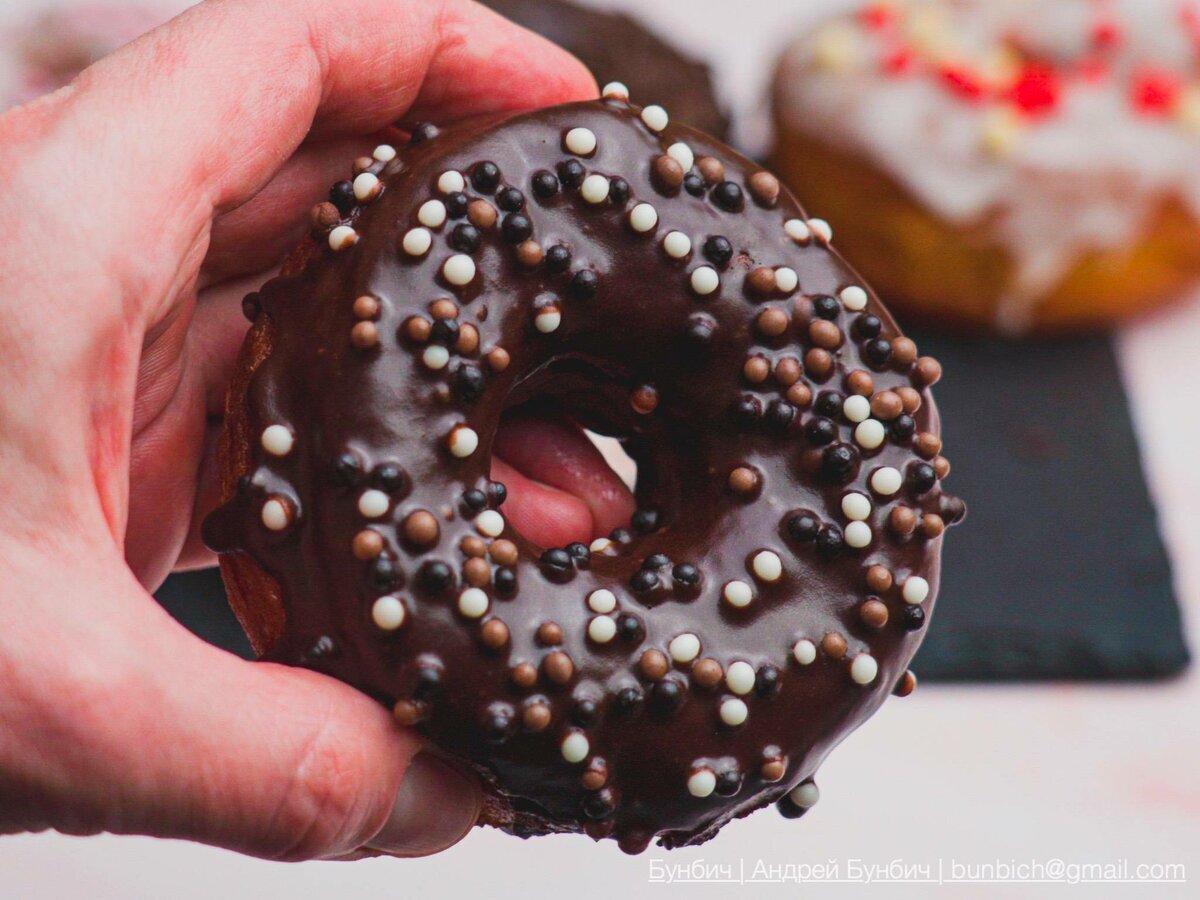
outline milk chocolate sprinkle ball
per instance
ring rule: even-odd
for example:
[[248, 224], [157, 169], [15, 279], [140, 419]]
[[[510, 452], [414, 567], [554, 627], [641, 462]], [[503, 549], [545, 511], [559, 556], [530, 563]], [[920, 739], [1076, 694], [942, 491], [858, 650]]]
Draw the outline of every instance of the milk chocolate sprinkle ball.
[[780, 186], [778, 179], [769, 173], [761, 171], [751, 176], [748, 184], [752, 197], [761, 205], [769, 207], [774, 206], [779, 196]]

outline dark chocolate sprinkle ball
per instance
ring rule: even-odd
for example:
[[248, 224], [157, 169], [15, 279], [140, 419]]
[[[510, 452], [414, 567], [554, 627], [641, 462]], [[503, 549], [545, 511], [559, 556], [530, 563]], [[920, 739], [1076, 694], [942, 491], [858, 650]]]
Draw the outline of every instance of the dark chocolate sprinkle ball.
[[519, 189], [512, 187], [505, 187], [496, 194], [496, 204], [502, 210], [508, 212], [515, 212], [521, 210], [525, 203], [525, 199], [523, 194]]
[[704, 258], [721, 268], [727, 266], [732, 257], [733, 251], [732, 245], [725, 236], [715, 235], [706, 239], [703, 249]]
[[570, 296], [577, 300], [587, 300], [595, 296], [599, 283], [599, 279], [595, 272], [589, 269], [584, 269], [577, 272], [572, 278], [569, 290]]
[[805, 512], [795, 514], [788, 518], [786, 525], [787, 532], [794, 540], [805, 542], [816, 540], [821, 525], [820, 521], [815, 515]]
[[491, 194], [496, 190], [500, 179], [500, 171], [496, 164], [490, 161], [484, 161], [477, 164], [471, 171], [471, 182], [473, 187], [482, 194]]
[[732, 181], [724, 181], [714, 187], [711, 193], [712, 199], [718, 206], [727, 211], [734, 212], [740, 211], [744, 205], [744, 196], [741, 187]]
[[544, 170], [534, 174], [531, 185], [534, 196], [540, 200], [546, 200], [558, 193], [559, 187], [559, 182], [557, 177], [551, 172]]
[[812, 299], [814, 313], [822, 319], [833, 320], [837, 318], [841, 311], [841, 306], [837, 299], [828, 295], [818, 295]]
[[338, 455], [333, 461], [330, 471], [332, 483], [342, 487], [351, 487], [358, 484], [362, 477], [362, 465], [359, 459], [355, 454], [347, 452]]
[[547, 249], [544, 262], [546, 269], [552, 273], [558, 273], [564, 271], [570, 266], [571, 258], [571, 251], [566, 245], [560, 244], [556, 244]]
[[470, 224], [462, 223], [455, 226], [451, 232], [450, 243], [452, 248], [461, 252], [470, 254], [479, 249], [482, 239], [479, 229]]
[[634, 513], [631, 522], [633, 530], [640, 534], [648, 534], [656, 530], [659, 526], [660, 520], [660, 516], [657, 510], [653, 509], [640, 509]]
[[911, 631], [919, 630], [923, 627], [925, 620], [925, 615], [924, 611], [920, 606], [910, 605], [906, 605], [903, 615], [903, 624], [905, 629]]
[[531, 221], [527, 216], [517, 213], [512, 213], [504, 218], [501, 228], [504, 238], [511, 243], [515, 244], [520, 243], [530, 237], [533, 230]]
[[345, 218], [355, 206], [355, 197], [352, 183], [348, 181], [338, 181], [330, 188], [329, 195], [330, 200], [342, 215]]
[[452, 192], [444, 197], [443, 202], [446, 207], [448, 217], [452, 219], [459, 219], [466, 216], [469, 203], [467, 196], [461, 192]]
[[586, 170], [582, 164], [578, 160], [573, 159], [560, 162], [557, 167], [557, 171], [559, 179], [563, 185], [569, 188], [576, 188], [581, 185], [586, 175]]

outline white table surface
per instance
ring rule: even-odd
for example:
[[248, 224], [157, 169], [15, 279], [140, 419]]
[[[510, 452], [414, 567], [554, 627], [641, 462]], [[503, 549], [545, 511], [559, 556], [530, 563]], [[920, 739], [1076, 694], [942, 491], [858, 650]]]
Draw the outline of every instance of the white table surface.
[[[0, 838], [0, 898], [53, 897], [208, 898], [277, 894], [291, 898], [396, 897], [562, 896], [577, 900], [621, 896], [738, 896], [1015, 898], [1064, 896], [1184, 898], [1200, 896], [1200, 671], [1162, 685], [923, 687], [911, 698], [893, 701], [831, 756], [820, 772], [822, 801], [804, 820], [788, 823], [769, 810], [728, 826], [715, 841], [698, 849], [626, 857], [609, 841], [596, 846], [586, 837], [554, 837], [523, 842], [491, 830], [478, 830], [449, 852], [427, 860], [376, 860], [350, 864], [272, 864], [205, 847], [141, 838], [70, 838], [51, 834]], [[1122, 362], [1193, 648], [1200, 645], [1200, 489], [1200, 416], [1191, 386], [1200, 384], [1200, 298], [1136, 323], [1119, 340]], [[770, 60], [790, 33], [842, 2], [753, 0], [732, 4], [715, 0], [627, 0], [601, 4], [637, 10], [674, 41], [714, 61], [724, 92], [742, 111], [758, 107]], [[998, 862], [1081, 863], [1183, 863], [1190, 884], [873, 884], [650, 884], [655, 865], [719, 864], [750, 879], [760, 862], [775, 867], [836, 865], [842, 879], [864, 865], [885, 867], [896, 861], [952, 875], [954, 864]], [[35, 2], [4, 0], [0, 20]], [[761, 141], [762, 131], [749, 122], [742, 138]], [[948, 448], [954, 447], [953, 423], [949, 423]]]

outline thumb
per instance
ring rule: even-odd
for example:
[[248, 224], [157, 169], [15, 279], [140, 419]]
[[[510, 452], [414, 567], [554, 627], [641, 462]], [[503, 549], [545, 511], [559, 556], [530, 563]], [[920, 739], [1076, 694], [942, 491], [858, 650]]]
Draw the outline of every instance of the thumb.
[[[168, 813], [162, 832], [178, 827], [182, 836], [274, 859], [294, 860], [343, 856], [363, 846], [405, 857], [436, 853], [457, 843], [475, 824], [482, 800], [477, 780], [425, 749], [419, 736], [397, 725], [389, 711], [361, 693], [321, 674], [270, 664], [251, 664], [201, 645], [206, 689], [166, 710], [199, 777], [179, 780], [179, 768], [171, 765], [164, 778], [182, 792], [178, 803], [154, 804]], [[187, 833], [193, 822], [200, 825], [196, 833]], [[185, 684], [196, 684], [199, 677], [188, 677]], [[213, 766], [217, 778], [203, 771]]]
[[[57, 828], [89, 808], [98, 814], [80, 820], [79, 830], [145, 834], [195, 840], [270, 859], [297, 860], [346, 856], [364, 846], [401, 856], [423, 856], [452, 846], [474, 826], [482, 800], [478, 782], [424, 749], [421, 738], [397, 725], [388, 711], [358, 691], [317, 673], [270, 664], [245, 662], [193, 638], [157, 608], [142, 609], [158, 621], [154, 628], [136, 628], [138, 659], [129, 649], [113, 655], [118, 673], [106, 672], [72, 709], [66, 734], [55, 735], [70, 775]], [[120, 625], [125, 637], [131, 632], [128, 618]]]

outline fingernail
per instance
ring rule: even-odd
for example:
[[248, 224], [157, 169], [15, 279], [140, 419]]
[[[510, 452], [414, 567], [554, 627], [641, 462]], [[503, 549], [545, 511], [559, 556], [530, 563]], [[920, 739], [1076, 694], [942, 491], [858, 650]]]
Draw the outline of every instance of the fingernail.
[[469, 832], [477, 820], [481, 803], [481, 791], [477, 779], [472, 775], [468, 775], [427, 751], [422, 751], [413, 760], [404, 776], [388, 821], [367, 846], [396, 856], [409, 857], [424, 856], [445, 850], [459, 841]]

